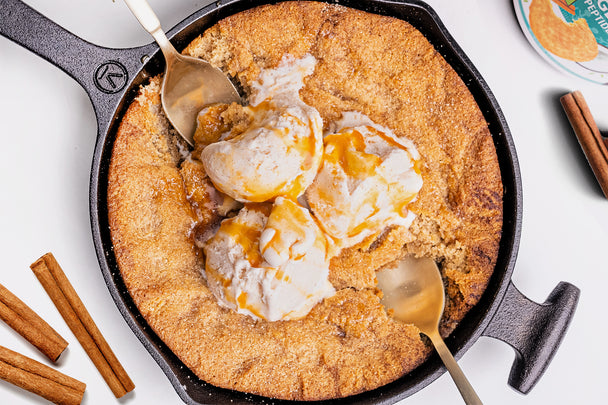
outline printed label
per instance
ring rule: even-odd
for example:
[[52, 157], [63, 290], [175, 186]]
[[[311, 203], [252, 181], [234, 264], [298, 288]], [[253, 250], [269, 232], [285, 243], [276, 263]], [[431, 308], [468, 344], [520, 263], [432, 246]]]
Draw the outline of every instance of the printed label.
[[579, 19], [585, 19], [590, 29], [595, 37], [598, 44], [608, 48], [608, 0], [553, 0], [560, 6], [563, 18], [566, 22], [571, 23]]
[[515, 10], [521, 26], [528, 40], [542, 56], [552, 64], [565, 71], [576, 76], [600, 84], [608, 84], [608, 0], [514, 0]]

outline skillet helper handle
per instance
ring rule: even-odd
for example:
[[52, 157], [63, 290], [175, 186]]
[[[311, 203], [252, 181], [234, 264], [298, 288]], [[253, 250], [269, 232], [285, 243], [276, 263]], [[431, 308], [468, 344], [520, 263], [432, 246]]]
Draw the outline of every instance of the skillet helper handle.
[[504, 341], [513, 347], [516, 353], [516, 357], [512, 366], [508, 382], [511, 387], [524, 394], [528, 393], [538, 381], [548, 366], [562, 341], [575, 311], [581, 291], [575, 286], [565, 282], [560, 282], [550, 294], [545, 302], [541, 304], [532, 301], [526, 297], [510, 281], [504, 298], [492, 320], [482, 334]]

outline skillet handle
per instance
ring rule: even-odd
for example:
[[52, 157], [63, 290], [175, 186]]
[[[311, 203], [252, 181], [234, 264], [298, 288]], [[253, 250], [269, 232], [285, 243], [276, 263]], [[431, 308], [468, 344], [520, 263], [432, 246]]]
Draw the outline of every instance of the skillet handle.
[[42, 57], [64, 71], [78, 82], [86, 91], [91, 99], [98, 119], [99, 129], [110, 120], [114, 110], [129, 82], [142, 65], [141, 58], [149, 52], [149, 46], [127, 49], [114, 49], [102, 47], [90, 43], [71, 33], [19, 0], [2, 0], [0, 6], [0, 34]]
[[580, 293], [579, 289], [573, 285], [565, 282], [560, 282], [550, 294], [542, 305], [532, 301], [526, 297], [510, 282], [504, 298], [492, 320], [482, 334], [504, 341], [514, 348], [516, 355], [510, 374], [508, 382], [510, 386], [521, 393], [526, 394], [532, 389], [547, 368], [563, 339], [575, 311]]

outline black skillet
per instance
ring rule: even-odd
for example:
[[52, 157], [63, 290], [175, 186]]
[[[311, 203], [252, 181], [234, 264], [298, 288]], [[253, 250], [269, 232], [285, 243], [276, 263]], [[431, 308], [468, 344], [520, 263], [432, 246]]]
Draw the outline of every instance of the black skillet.
[[[93, 237], [101, 269], [108, 288], [118, 308], [128, 324], [168, 377], [181, 399], [188, 404], [224, 404], [269, 403], [268, 399], [215, 387], [200, 380], [175, 356], [150, 328], [134, 304], [121, 278], [113, 251], [108, 224], [106, 202], [109, 164], [117, 127], [127, 107], [142, 83], [163, 70], [163, 60], [156, 44], [126, 49], [110, 49], [91, 44], [70, 33], [18, 0], [2, 0], [0, 7], [0, 33], [59, 67], [81, 84], [91, 99], [98, 121], [98, 135], [93, 159], [90, 186], [90, 213]], [[339, 0], [342, 5], [406, 20], [423, 33], [461, 77], [475, 98], [487, 121], [497, 150], [504, 188], [504, 207], [505, 219], [497, 264], [489, 285], [480, 302], [472, 309], [446, 342], [457, 359], [481, 336], [495, 337], [511, 345], [516, 354], [508, 382], [515, 390], [525, 393], [532, 389], [550, 362], [566, 331], [577, 305], [579, 289], [568, 283], [560, 282], [542, 305], [532, 302], [518, 291], [511, 281], [519, 244], [522, 212], [522, 185], [514, 144], [502, 112], [484, 80], [429, 6], [418, 0], [395, 1], [375, 0]], [[422, 389], [446, 371], [435, 354], [421, 366], [394, 382], [374, 390], [347, 398], [323, 402], [337, 404], [387, 404], [394, 403]], [[227, 0], [216, 2], [197, 11], [167, 33], [179, 51], [205, 29], [224, 17], [272, 1], [256, 0]], [[276, 403], [289, 402], [272, 400]]]

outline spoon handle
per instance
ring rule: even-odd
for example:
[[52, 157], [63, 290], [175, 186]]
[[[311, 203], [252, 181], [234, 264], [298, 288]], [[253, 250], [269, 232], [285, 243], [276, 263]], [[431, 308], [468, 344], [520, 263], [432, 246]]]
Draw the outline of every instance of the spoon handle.
[[132, 13], [147, 32], [151, 34], [159, 45], [166, 59], [170, 59], [170, 57], [177, 53], [177, 52], [166, 36], [162, 29], [160, 21], [146, 0], [124, 0], [124, 1]]
[[151, 34], [162, 27], [158, 18], [146, 0], [124, 0], [126, 4], [130, 10], [144, 28], [147, 31]]
[[428, 335], [430, 338], [435, 348], [453, 379], [464, 400], [467, 405], [482, 405], [482, 403], [478, 396], [454, 358], [437, 331]]

